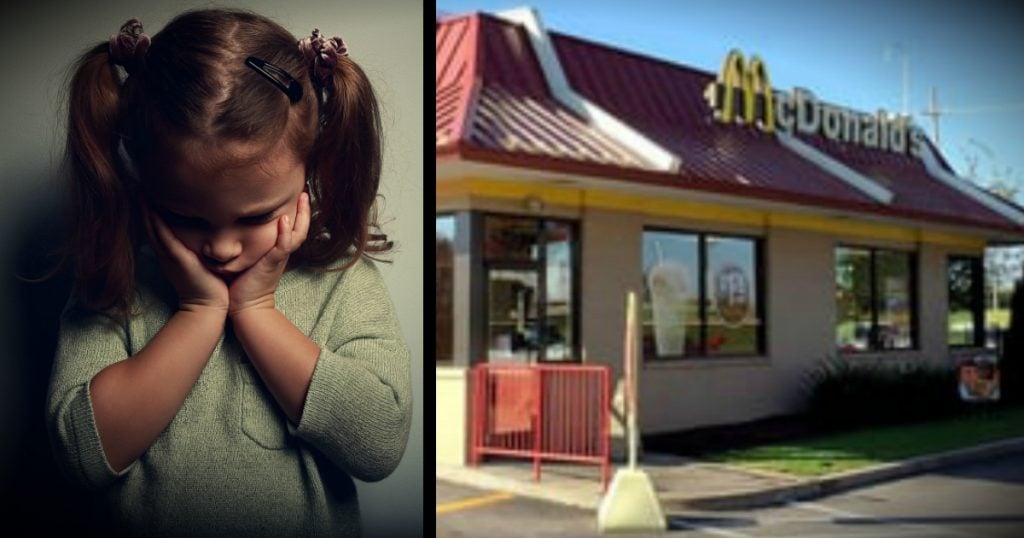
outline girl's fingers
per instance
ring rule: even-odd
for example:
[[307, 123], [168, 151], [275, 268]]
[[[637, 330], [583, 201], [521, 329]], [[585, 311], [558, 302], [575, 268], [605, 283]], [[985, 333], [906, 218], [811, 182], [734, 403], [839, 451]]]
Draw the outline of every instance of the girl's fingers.
[[288, 216], [286, 215], [279, 218], [277, 224], [277, 239], [274, 246], [264, 255], [263, 260], [271, 266], [276, 266], [285, 261], [290, 253], [289, 244], [291, 233]]
[[294, 229], [296, 242], [293, 246], [293, 250], [297, 249], [300, 244], [304, 242], [307, 237], [310, 224], [310, 206], [308, 193], [303, 192], [300, 196]]
[[292, 230], [291, 221], [288, 215], [285, 215], [280, 219], [276, 247], [280, 253], [285, 254], [290, 253]]

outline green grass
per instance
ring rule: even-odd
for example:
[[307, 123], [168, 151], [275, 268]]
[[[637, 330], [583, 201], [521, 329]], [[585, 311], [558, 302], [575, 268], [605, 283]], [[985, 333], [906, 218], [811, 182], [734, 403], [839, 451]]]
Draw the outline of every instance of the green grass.
[[824, 435], [784, 443], [767, 445], [709, 455], [708, 460], [806, 477], [816, 476], [933, 453], [946, 451], [1024, 434], [1024, 407], [986, 411], [976, 410], [969, 415], [952, 419], [894, 426], [872, 428]]
[[[1009, 327], [1010, 317], [1010, 309], [998, 309], [1000, 310], [986, 309], [984, 318], [986, 325], [993, 325], [1005, 328]], [[949, 323], [952, 325], [969, 325], [972, 321], [972, 313], [968, 311], [957, 311], [949, 314]]]
[[985, 317], [987, 325], [995, 325], [1004, 328], [1008, 328], [1010, 319], [1010, 310], [1006, 309], [994, 310], [990, 309], [986, 311]]

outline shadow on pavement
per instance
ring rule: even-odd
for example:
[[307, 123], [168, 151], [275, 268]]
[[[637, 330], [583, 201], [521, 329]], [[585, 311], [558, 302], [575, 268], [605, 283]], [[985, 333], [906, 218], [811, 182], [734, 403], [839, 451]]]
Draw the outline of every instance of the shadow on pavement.
[[668, 530], [695, 530], [709, 527], [722, 529], [731, 528], [745, 528], [759, 525], [757, 521], [750, 518], [728, 517], [679, 516], [668, 516]]
[[838, 525], [908, 525], [969, 524], [1016, 523], [1024, 523], [1024, 515], [1016, 514], [1012, 515], [957, 516], [902, 517], [845, 517], [835, 518], [831, 521]]
[[1020, 454], [1009, 454], [1007, 455], [988, 459], [975, 463], [945, 468], [932, 471], [937, 475], [1005, 483], [1010, 484], [1024, 484], [1024, 466], [1020, 465], [1021, 458]]

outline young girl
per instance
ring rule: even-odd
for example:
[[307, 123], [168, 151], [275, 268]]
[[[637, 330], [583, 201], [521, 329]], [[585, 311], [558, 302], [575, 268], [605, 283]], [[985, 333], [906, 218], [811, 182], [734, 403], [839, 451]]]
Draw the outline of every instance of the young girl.
[[109, 40], [89, 50], [76, 63], [70, 89], [67, 151], [71, 219], [66, 258], [74, 264], [75, 287], [64, 311], [47, 403], [48, 427], [55, 455], [64, 472], [99, 497], [117, 528], [133, 535], [196, 536], [351, 536], [361, 531], [353, 478], [376, 482], [394, 471], [406, 446], [412, 412], [408, 351], [380, 275], [367, 257], [391, 248], [382, 237], [369, 232], [377, 226], [374, 208], [380, 169], [379, 117], [372, 86], [339, 37], [325, 38], [317, 30], [301, 41], [269, 19], [245, 11], [219, 9], [184, 12], [151, 38], [134, 18]]

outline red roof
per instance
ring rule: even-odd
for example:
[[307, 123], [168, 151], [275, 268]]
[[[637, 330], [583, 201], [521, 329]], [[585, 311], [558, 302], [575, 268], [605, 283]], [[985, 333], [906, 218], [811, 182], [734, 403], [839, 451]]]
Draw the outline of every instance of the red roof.
[[929, 175], [922, 162], [910, 156], [803, 135], [799, 138], [894, 193], [891, 203], [879, 202], [782, 146], [775, 137], [741, 125], [727, 125], [714, 121], [702, 93], [716, 75], [554, 32], [548, 33], [571, 88], [680, 158], [678, 172], [655, 171], [646, 166], [642, 157], [594, 127], [552, 96], [523, 27], [488, 15], [474, 14], [441, 21], [436, 28], [436, 154], [439, 159], [457, 154], [458, 158], [582, 174], [819, 206], [823, 206], [1022, 232], [1024, 228]]
[[462, 141], [480, 147], [511, 153], [520, 152], [538, 156], [620, 166], [641, 167], [643, 162], [633, 152], [619, 144], [563, 106], [551, 95], [541, 72], [536, 68], [537, 60], [521, 28], [488, 18], [474, 16], [455, 19], [439, 25], [436, 32], [436, 146]]
[[476, 75], [476, 43], [480, 25], [477, 17], [453, 19], [436, 25], [436, 145], [440, 146], [462, 139], [469, 106], [473, 99], [471, 92]]

